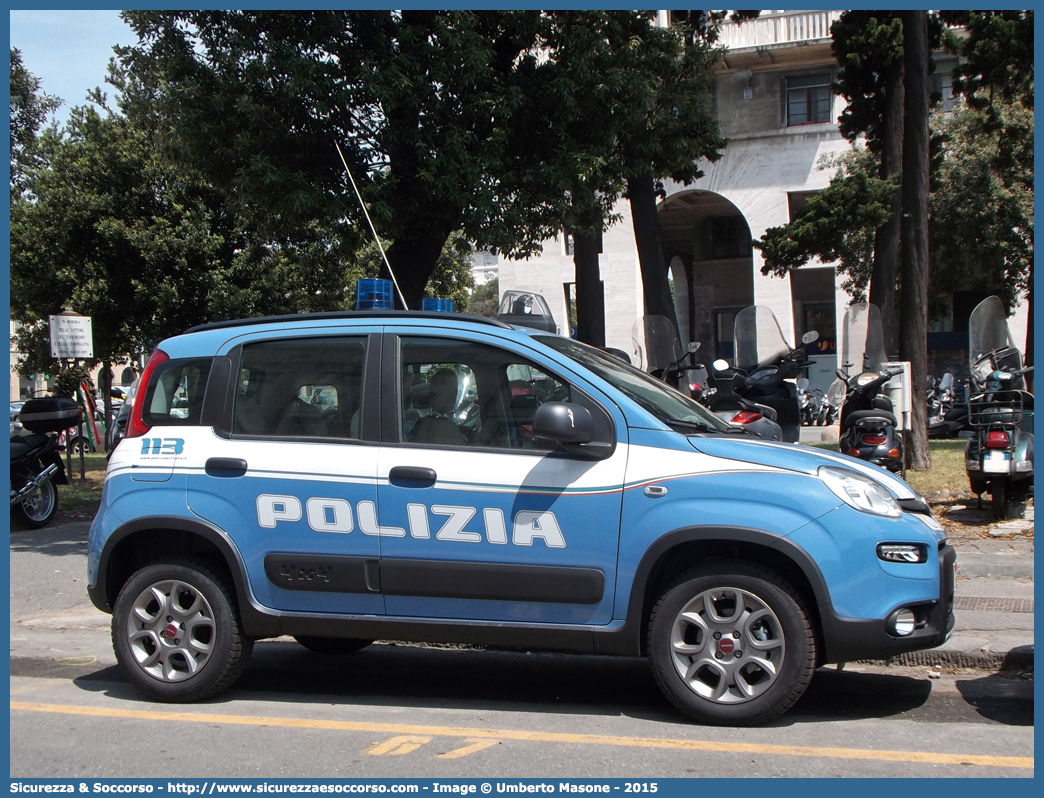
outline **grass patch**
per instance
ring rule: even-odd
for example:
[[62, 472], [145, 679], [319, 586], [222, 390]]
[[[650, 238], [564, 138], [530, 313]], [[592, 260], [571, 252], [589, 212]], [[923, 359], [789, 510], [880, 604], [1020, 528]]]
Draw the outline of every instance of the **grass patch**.
[[[69, 484], [58, 486], [59, 511], [96, 511], [100, 501], [107, 459], [105, 453], [92, 453], [84, 455], [85, 482], [80, 479], [80, 455], [72, 454], [71, 469], [66, 468]], [[61, 459], [66, 463], [64, 452]]]
[[[945, 489], [954, 490], [959, 489], [968, 490], [969, 486], [964, 461], [964, 451], [967, 442], [963, 439], [942, 439], [929, 441], [931, 468], [925, 471], [907, 471], [906, 480], [914, 489], [923, 494], [927, 494]], [[811, 442], [805, 445], [837, 452], [838, 448], [837, 442]]]

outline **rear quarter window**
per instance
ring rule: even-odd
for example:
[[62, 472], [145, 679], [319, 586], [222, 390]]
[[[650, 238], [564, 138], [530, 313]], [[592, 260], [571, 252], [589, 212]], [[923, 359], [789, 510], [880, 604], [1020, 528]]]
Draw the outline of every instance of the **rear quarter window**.
[[199, 424], [207, 382], [212, 362], [210, 358], [174, 360], [163, 363], [153, 374], [143, 399], [142, 418], [147, 426], [195, 426]]

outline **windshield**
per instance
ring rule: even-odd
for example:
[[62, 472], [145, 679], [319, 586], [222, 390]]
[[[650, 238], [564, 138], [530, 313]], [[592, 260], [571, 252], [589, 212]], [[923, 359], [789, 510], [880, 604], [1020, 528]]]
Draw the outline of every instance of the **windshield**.
[[713, 415], [710, 411], [666, 384], [631, 366], [597, 349], [568, 338], [553, 336], [535, 336], [537, 340], [581, 365], [601, 378], [663, 422], [675, 428], [686, 427], [705, 430], [710, 431], [733, 432], [736, 428]]
[[736, 367], [749, 372], [758, 366], [770, 363], [780, 357], [787, 355], [793, 349], [786, 341], [775, 315], [768, 307], [754, 305], [744, 309], [737, 314], [735, 321]]
[[884, 349], [883, 332], [880, 312], [877, 306], [863, 302], [851, 305], [846, 312], [843, 323], [844, 337], [841, 369], [850, 376], [867, 371], [880, 373], [888, 359]]
[[977, 305], [969, 319], [969, 352], [972, 364], [983, 355], [993, 351], [1013, 346], [1006, 320], [1006, 313], [1002, 301], [996, 296], [990, 296]]
[[679, 362], [682, 356], [678, 342], [678, 338], [673, 324], [668, 318], [661, 316], [642, 316], [632, 326], [631, 336], [638, 367], [647, 372], [663, 370]]

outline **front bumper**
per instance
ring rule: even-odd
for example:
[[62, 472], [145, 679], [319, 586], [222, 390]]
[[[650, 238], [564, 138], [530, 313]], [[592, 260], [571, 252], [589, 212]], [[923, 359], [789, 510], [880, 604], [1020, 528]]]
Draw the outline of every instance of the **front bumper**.
[[[885, 659], [914, 651], [937, 647], [948, 639], [954, 627], [955, 619], [953, 610], [956, 575], [956, 553], [952, 546], [944, 544], [939, 547], [939, 574], [940, 594], [938, 599], [926, 602], [911, 602], [898, 605], [880, 619], [861, 619], [843, 618], [831, 612], [821, 619], [824, 633], [825, 657], [822, 664], [871, 659]], [[895, 609], [906, 607], [926, 612], [926, 620], [909, 635], [901, 637], [889, 632], [887, 620]]]

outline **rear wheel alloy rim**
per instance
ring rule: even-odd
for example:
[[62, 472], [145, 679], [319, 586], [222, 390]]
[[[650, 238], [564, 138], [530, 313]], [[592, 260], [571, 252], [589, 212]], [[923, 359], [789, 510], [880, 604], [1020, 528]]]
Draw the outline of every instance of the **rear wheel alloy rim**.
[[48, 482], [33, 490], [22, 502], [22, 507], [27, 517], [33, 521], [38, 522], [45, 520], [52, 511], [56, 498], [56, 493], [51, 484]]
[[772, 609], [754, 594], [737, 588], [715, 588], [701, 593], [688, 602], [676, 616], [672, 625], [670, 641], [671, 657], [676, 671], [686, 685], [700, 697], [721, 704], [737, 704], [755, 699], [769, 689], [778, 677], [785, 653], [785, 641], [781, 624]]
[[133, 602], [128, 618], [126, 632], [131, 653], [139, 667], [151, 676], [163, 682], [179, 682], [191, 678], [203, 668], [212, 654], [216, 635], [216, 624], [212, 608], [202, 594], [190, 584], [177, 580], [165, 580], [154, 583], [142, 591]]

